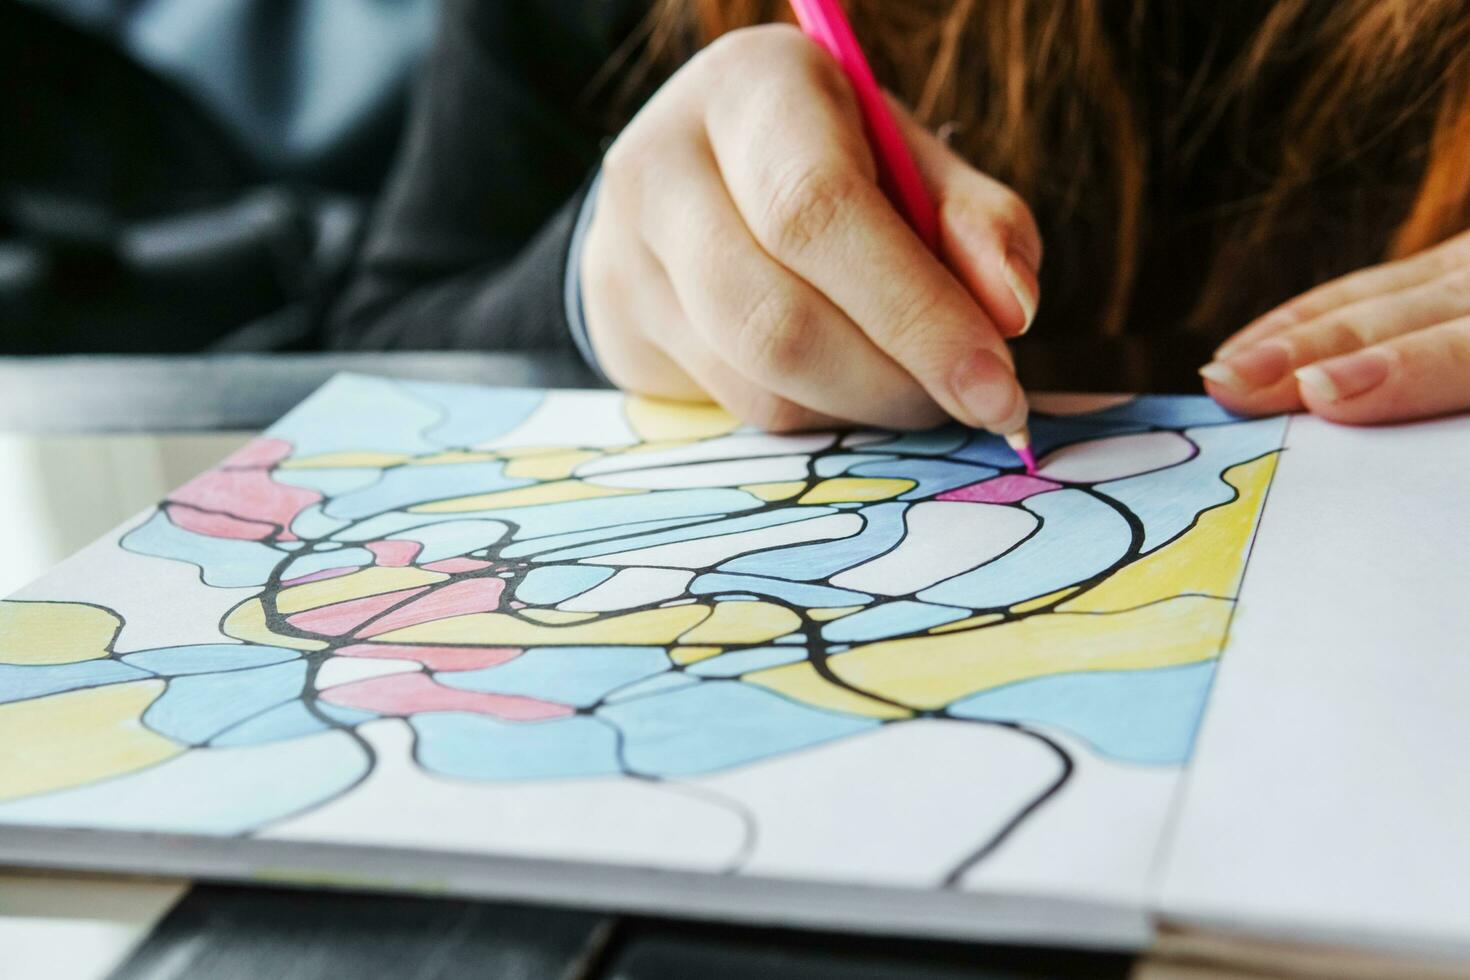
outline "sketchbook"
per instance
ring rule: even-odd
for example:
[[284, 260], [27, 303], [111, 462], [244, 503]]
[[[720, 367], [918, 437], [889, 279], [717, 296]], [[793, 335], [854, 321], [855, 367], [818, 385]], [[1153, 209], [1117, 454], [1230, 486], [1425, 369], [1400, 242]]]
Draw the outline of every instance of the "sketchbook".
[[340, 375], [252, 443], [0, 605], [0, 863], [522, 899], [727, 920], [1134, 949], [1148, 944], [1172, 818], [1288, 432], [1288, 419], [1236, 419], [1201, 397], [1040, 397], [1032, 427], [1041, 470], [1028, 477], [1000, 438], [954, 427], [919, 433], [841, 431], [775, 436], [741, 428], [720, 410], [599, 392], [495, 389]]

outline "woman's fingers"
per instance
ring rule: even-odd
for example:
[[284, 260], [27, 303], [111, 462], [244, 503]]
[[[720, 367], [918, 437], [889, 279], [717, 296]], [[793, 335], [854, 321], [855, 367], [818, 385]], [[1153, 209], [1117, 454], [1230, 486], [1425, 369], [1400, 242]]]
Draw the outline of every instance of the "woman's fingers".
[[1353, 353], [1320, 361], [1297, 371], [1303, 402], [1313, 413], [1337, 422], [1363, 424], [1402, 421], [1470, 410], [1470, 317], [1464, 317], [1409, 333]]
[[1211, 393], [1232, 410], [1254, 414], [1293, 410], [1302, 407], [1294, 370], [1318, 361], [1368, 347], [1388, 339], [1470, 314], [1470, 263], [1416, 285], [1348, 303], [1223, 357], [1201, 369]]
[[[784, 66], [796, 65], [811, 77], [797, 90], [781, 69], [747, 84], [776, 86], [767, 99], [733, 98], [712, 100], [706, 117], [711, 144], [734, 203], [762, 249], [825, 295], [880, 349], [907, 371], [946, 412], [965, 423], [1007, 433], [1024, 421], [1025, 405], [1004, 342], [989, 318], [958, 281], [924, 246], [878, 189], [856, 109], [834, 65], [797, 34]], [[831, 97], [812, 98], [814, 89]]]
[[1215, 352], [1216, 359], [1222, 359], [1344, 306], [1422, 284], [1470, 265], [1470, 233], [1465, 233], [1412, 256], [1355, 272], [1316, 287], [1257, 319], [1230, 338]]
[[708, 146], [671, 147], [646, 170], [649, 189], [642, 202], [642, 234], [668, 274], [668, 281], [699, 338], [664, 330], [663, 345], [670, 350], [695, 339], [721, 353], [742, 376], [782, 398], [827, 416], [894, 428], [924, 428], [939, 423], [944, 415], [918, 383], [878, 348], [817, 290], [773, 260], [755, 241], [720, 181]]
[[1038, 274], [1042, 263], [1043, 242], [1033, 214], [1020, 197], [1003, 184], [974, 169], [933, 134], [919, 125], [897, 99], [888, 101], [935, 201], [939, 214], [943, 258], [1005, 338], [1025, 334], [1034, 319], [1040, 298]]

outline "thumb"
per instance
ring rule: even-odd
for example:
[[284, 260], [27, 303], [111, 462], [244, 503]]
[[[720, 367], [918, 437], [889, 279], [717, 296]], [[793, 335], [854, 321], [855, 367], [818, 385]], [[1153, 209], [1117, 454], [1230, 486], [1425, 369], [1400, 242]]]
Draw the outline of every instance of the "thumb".
[[975, 169], [919, 123], [892, 97], [888, 101], [938, 210], [942, 259], [980, 304], [1004, 336], [1015, 337], [1029, 330], [1039, 302], [1038, 276], [1043, 250], [1040, 233], [1029, 207], [1009, 187]]

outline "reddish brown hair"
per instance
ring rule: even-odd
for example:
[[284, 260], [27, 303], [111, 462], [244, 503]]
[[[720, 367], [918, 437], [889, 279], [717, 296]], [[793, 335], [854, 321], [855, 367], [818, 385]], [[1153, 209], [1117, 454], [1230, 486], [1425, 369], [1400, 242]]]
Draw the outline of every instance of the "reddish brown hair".
[[[1092, 305], [1097, 322], [1109, 333], [1122, 327], [1148, 226], [1150, 183], [1228, 144], [1234, 169], [1253, 177], [1222, 200], [1213, 221], [1210, 269], [1193, 318], [1199, 324], [1239, 313], [1239, 293], [1259, 285], [1255, 308], [1282, 300], [1259, 274], [1262, 255], [1310, 239], [1311, 210], [1362, 211], [1382, 226], [1381, 195], [1344, 208], [1340, 203], [1375, 181], [1400, 187], [1389, 229], [1354, 259], [1367, 261], [1413, 253], [1470, 226], [1470, 0], [1288, 0], [1216, 7], [1215, 17], [1250, 20], [1227, 56], [1177, 68], [1170, 99], [1154, 98], [1161, 72], [1150, 19], [1169, 15], [1173, 5], [1143, 0], [1127, 5], [1095, 0], [848, 0], [846, 5], [879, 76], [932, 127], [951, 124], [955, 147], [978, 166], [1012, 185], [1053, 227], [1108, 229], [1087, 245], [1095, 268], [1107, 262], [1109, 287]], [[651, 22], [650, 59], [671, 66], [727, 30], [790, 17], [785, 0], [659, 0]], [[1313, 275], [1345, 271], [1320, 262]], [[1341, 195], [1323, 193], [1335, 181]]]

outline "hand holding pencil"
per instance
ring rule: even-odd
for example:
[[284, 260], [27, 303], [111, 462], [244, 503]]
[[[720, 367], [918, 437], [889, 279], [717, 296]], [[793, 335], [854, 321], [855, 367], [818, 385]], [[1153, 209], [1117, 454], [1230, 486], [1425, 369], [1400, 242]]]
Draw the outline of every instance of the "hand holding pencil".
[[938, 201], [932, 250], [885, 193], [863, 109], [836, 60], [789, 26], [773, 25], [733, 32], [692, 59], [661, 89], [622, 134], [607, 155], [580, 269], [589, 333], [604, 370], [622, 387], [669, 398], [713, 398], [747, 421], [775, 430], [829, 425], [839, 421], [904, 428], [925, 428], [949, 417], [1011, 437], [1024, 430], [1027, 406], [1004, 341], [1025, 331], [1035, 310], [1041, 242], [1029, 210], [1009, 188], [975, 170], [895, 106], [892, 115], [931, 199]]

